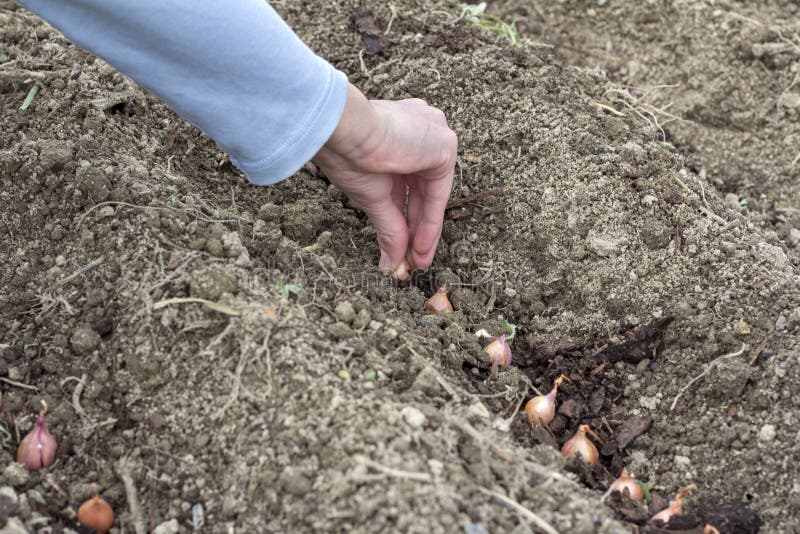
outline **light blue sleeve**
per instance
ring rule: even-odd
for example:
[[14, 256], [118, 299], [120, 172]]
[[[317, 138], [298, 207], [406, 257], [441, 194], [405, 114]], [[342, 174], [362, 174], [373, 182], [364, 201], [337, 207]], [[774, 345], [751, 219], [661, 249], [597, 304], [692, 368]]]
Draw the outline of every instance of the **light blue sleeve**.
[[333, 132], [343, 112], [348, 84], [346, 76], [310, 50], [264, 0], [21, 0], [22, 4], [43, 17], [78, 45], [92, 51], [159, 97], [182, 117], [199, 128], [215, 141], [252, 182], [262, 185], [272, 184], [293, 174], [320, 149]]

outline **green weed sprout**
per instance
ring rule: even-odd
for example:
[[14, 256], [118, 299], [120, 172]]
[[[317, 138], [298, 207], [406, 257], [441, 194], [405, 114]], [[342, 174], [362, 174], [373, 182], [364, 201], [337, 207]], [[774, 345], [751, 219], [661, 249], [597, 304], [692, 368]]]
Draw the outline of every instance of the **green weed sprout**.
[[476, 5], [464, 4], [460, 4], [461, 16], [470, 23], [475, 24], [487, 31], [507, 38], [515, 45], [520, 45], [522, 41], [520, 34], [513, 22], [509, 24], [496, 16], [485, 12], [487, 6], [486, 2], [482, 2]]

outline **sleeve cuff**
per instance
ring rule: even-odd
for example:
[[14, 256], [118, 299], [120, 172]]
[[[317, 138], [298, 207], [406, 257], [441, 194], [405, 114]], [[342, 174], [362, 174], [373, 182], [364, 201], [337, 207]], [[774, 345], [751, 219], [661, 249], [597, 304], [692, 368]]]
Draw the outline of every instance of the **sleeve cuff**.
[[272, 185], [293, 175], [320, 150], [333, 133], [338, 124], [345, 107], [349, 83], [345, 74], [326, 63], [328, 73], [325, 84], [321, 91], [321, 97], [310, 108], [307, 114], [297, 118], [301, 122], [292, 138], [287, 139], [272, 155], [258, 161], [243, 161], [231, 155], [231, 162], [244, 172], [249, 181], [257, 185]]

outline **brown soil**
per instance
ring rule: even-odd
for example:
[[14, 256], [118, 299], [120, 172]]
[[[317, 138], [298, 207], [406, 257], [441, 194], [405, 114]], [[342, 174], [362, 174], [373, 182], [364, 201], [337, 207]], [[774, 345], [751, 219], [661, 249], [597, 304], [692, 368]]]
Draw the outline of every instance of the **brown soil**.
[[[74, 511], [96, 483], [118, 513], [117, 526], [134, 529], [119, 464], [129, 465], [147, 529], [171, 522], [186, 532], [202, 518], [204, 531], [334, 531], [493, 532], [536, 529], [530, 517], [496, 496], [506, 495], [564, 533], [659, 531], [646, 519], [682, 486], [698, 486], [673, 527], [698, 533], [709, 522], [725, 533], [800, 529], [795, 447], [800, 385], [795, 371], [800, 332], [797, 250], [790, 247], [798, 220], [797, 112], [786, 98], [799, 65], [791, 4], [774, 2], [757, 11], [725, 2], [659, 5], [560, 3], [535, 11], [519, 0], [491, 3], [489, 10], [517, 21], [528, 41], [518, 48], [460, 19], [456, 3], [399, 1], [348, 7], [291, 0], [276, 6], [303, 38], [374, 98], [422, 97], [445, 110], [461, 141], [453, 199], [493, 192], [450, 210], [433, 268], [398, 287], [378, 276], [375, 236], [362, 214], [316, 173], [306, 170], [272, 188], [251, 187], [207, 139], [134, 84], [21, 9], [0, 2], [0, 125], [0, 233], [0, 369], [4, 401], [0, 485], [11, 485], [18, 500], [0, 520], [34, 529], [74, 526]], [[41, 398], [51, 406], [47, 422], [61, 445], [55, 465], [29, 476], [13, 463], [18, 437], [30, 429]], [[562, 372], [574, 381], [563, 386], [552, 434], [529, 429], [515, 409]], [[492, 381], [476, 329], [502, 333], [504, 320], [516, 325], [513, 364]], [[605, 441], [597, 469], [562, 460], [556, 450], [582, 423], [589, 423]], [[617, 496], [600, 505], [601, 493], [623, 465], [653, 487], [650, 511]], [[615, 96], [623, 85], [635, 85], [629, 101], [646, 118], [647, 103], [685, 119], [656, 128]], [[446, 282], [456, 311], [443, 319], [422, 316], [423, 301]], [[221, 312], [196, 303], [155, 304], [181, 296], [226, 304]], [[28, 111], [17, 110], [34, 81], [43, 85]], [[661, 88], [646, 96], [648, 86], [679, 83], [681, 88]]]

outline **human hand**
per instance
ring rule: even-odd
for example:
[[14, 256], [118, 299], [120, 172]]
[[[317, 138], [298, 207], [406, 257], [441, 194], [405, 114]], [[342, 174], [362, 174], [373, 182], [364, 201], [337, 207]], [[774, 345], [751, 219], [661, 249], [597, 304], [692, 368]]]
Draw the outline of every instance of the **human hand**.
[[457, 150], [457, 136], [449, 127], [443, 113], [419, 99], [395, 101], [369, 100], [354, 86], [350, 85], [347, 102], [340, 122], [329, 140], [313, 159], [333, 184], [346, 193], [351, 200], [367, 214], [376, 230], [381, 254], [379, 266], [384, 273], [398, 280], [407, 280], [411, 269], [428, 267], [432, 262], [441, 233], [445, 209], [451, 190]]

